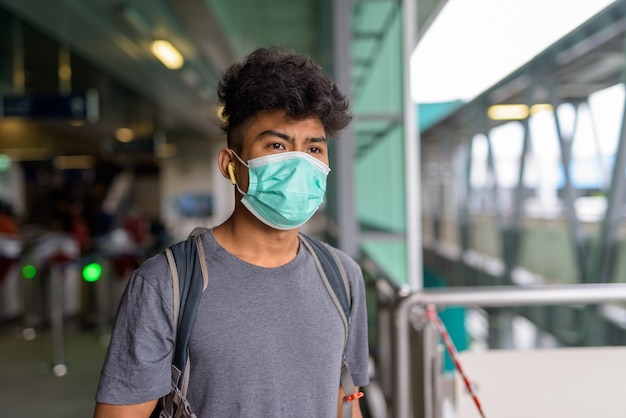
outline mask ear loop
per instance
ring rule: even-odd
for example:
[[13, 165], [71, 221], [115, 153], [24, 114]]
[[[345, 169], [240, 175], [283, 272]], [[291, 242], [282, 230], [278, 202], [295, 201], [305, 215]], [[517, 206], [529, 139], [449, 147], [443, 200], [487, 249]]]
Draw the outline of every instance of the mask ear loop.
[[233, 154], [237, 159], [242, 164], [247, 168], [249, 168], [249, 165], [241, 159], [235, 151], [231, 147], [230, 151], [231, 150]]

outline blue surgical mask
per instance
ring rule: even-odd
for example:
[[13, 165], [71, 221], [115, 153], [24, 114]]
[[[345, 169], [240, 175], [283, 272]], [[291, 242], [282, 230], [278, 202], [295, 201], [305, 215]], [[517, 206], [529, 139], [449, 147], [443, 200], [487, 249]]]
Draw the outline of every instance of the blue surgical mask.
[[298, 228], [311, 218], [323, 202], [326, 185], [326, 180], [330, 168], [319, 160], [306, 153], [297, 151], [291, 152], [284, 152], [260, 157], [249, 160], [247, 164], [233, 151], [240, 162], [248, 168], [249, 174], [248, 192], [243, 192], [237, 183], [236, 187], [243, 196], [242, 203], [254, 216], [264, 223], [276, 229], [283, 230]]

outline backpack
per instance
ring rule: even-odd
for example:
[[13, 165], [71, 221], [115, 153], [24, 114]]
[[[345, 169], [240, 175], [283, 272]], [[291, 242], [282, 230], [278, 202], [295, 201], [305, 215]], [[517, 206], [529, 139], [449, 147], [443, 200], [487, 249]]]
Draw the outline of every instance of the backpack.
[[[160, 399], [150, 417], [155, 418], [197, 418], [186, 398], [189, 380], [188, 344], [201, 295], [208, 285], [208, 273], [201, 235], [207, 228], [195, 228], [186, 240], [166, 248], [165, 252], [171, 272], [174, 304], [173, 315], [177, 328], [172, 363], [171, 392]], [[326, 244], [300, 232], [300, 241], [312, 255], [323, 282], [343, 321], [345, 333], [344, 350], [348, 337], [351, 302], [349, 283], [343, 266], [334, 251]], [[356, 392], [344, 353], [342, 357], [341, 384], [345, 395], [343, 401], [343, 417], [352, 417], [352, 402], [363, 396], [363, 392]]]

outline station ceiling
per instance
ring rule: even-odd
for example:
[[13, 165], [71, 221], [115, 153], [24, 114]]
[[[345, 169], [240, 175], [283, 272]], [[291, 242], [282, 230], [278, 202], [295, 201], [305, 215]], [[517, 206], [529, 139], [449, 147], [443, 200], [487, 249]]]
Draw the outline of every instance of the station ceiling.
[[457, 137], [486, 132], [493, 127], [510, 122], [506, 117], [501, 120], [490, 120], [487, 116], [487, 110], [493, 105], [549, 105], [555, 108], [562, 103], [580, 104], [586, 102], [592, 94], [623, 82], [626, 78], [626, 56], [624, 47], [626, 31], [626, 0], [617, 0], [542, 51], [525, 64], [494, 84], [468, 103], [460, 106], [422, 133], [422, 141], [437, 142], [441, 137], [442, 131], [453, 131], [464, 134]]
[[[212, 138], [220, 136], [217, 117], [216, 86], [222, 71], [256, 47], [274, 45], [286, 45], [301, 53], [310, 55], [331, 73], [333, 50], [332, 0], [45, 0], [0, 0], [0, 5], [56, 42], [60, 48], [65, 48], [93, 65], [96, 70], [109, 76], [148, 100], [158, 110], [152, 117], [167, 134], [180, 137], [197, 136]], [[149, 49], [150, 41], [158, 38], [170, 41], [184, 55], [185, 63], [181, 69], [169, 70], [155, 58]], [[110, 94], [103, 93], [101, 106], [107, 109], [102, 115], [109, 123], [100, 124], [100, 130], [110, 130], [115, 123], [122, 124], [129, 105], [122, 105]], [[444, 5], [446, 0], [417, 0], [417, 26], [422, 34]], [[25, 54], [55, 54], [51, 44], [44, 44]], [[353, 8], [359, 8], [359, 3], [376, 1], [385, 2], [395, 0], [361, 0], [352, 2]]]

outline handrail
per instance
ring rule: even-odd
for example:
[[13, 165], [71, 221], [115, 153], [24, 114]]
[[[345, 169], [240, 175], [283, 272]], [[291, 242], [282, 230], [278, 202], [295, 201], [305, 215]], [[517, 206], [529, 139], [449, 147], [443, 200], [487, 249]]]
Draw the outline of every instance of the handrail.
[[551, 285], [527, 287], [509, 286], [481, 286], [430, 290], [413, 293], [402, 300], [397, 306], [394, 324], [396, 329], [395, 336], [395, 350], [397, 358], [396, 367], [396, 392], [394, 398], [394, 415], [399, 418], [405, 418], [410, 417], [410, 378], [408, 365], [410, 361], [409, 352], [409, 336], [408, 321], [411, 308], [417, 305], [501, 307], [539, 305], [588, 304], [606, 302], [626, 301], [626, 283], [614, 284], [593, 284]]

